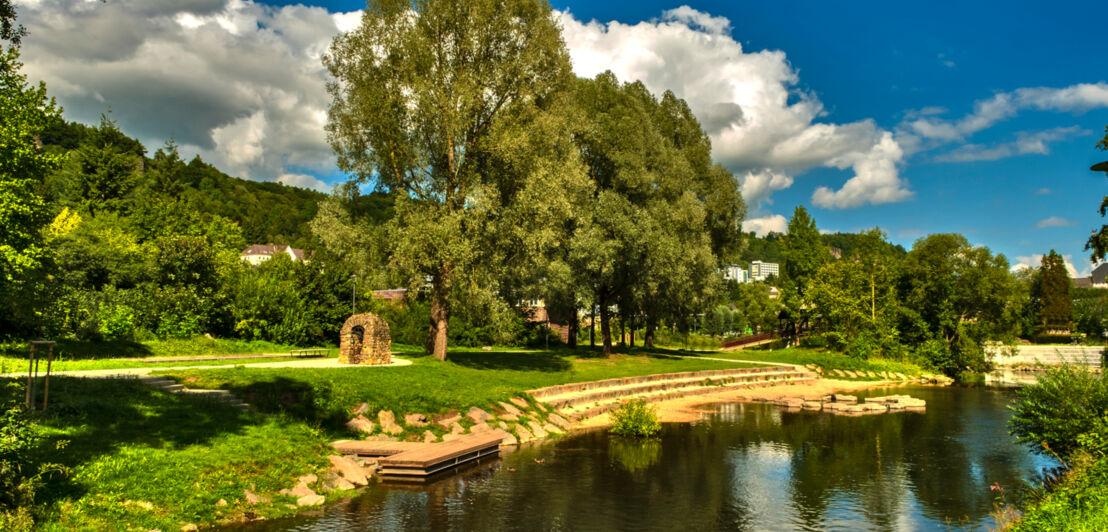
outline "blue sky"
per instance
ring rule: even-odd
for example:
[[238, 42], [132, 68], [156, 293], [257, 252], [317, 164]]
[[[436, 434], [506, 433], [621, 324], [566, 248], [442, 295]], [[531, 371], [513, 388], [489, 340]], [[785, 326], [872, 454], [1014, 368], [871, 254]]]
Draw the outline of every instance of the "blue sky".
[[[609, 67], [624, 79], [639, 77], [654, 91], [671, 89], [688, 100], [712, 136], [717, 159], [738, 174], [749, 202], [751, 228], [778, 229], [797, 204], [807, 206], [823, 230], [854, 231], [879, 225], [906, 248], [923, 233], [958, 232], [1009, 257], [1010, 262], [1037, 263], [1036, 256], [1053, 248], [1068, 256], [1079, 273], [1090, 270], [1083, 244], [1090, 230], [1104, 223], [1095, 210], [1108, 190], [1106, 177], [1087, 168], [1108, 155], [1092, 148], [1108, 124], [1108, 87], [1101, 25], [1108, 16], [1108, 3], [798, 2], [643, 2], [551, 2], [560, 14], [578, 74], [589, 76]], [[235, 0], [88, 3], [81, 0], [16, 0], [21, 19], [31, 31], [23, 52], [32, 79], [44, 79], [71, 119], [93, 122], [109, 105], [125, 131], [140, 136], [152, 150], [171, 135], [185, 148], [235, 175], [321, 188], [341, 179], [320, 131], [327, 100], [318, 58], [333, 35], [356, 24], [361, 2], [274, 2], [267, 5]]]

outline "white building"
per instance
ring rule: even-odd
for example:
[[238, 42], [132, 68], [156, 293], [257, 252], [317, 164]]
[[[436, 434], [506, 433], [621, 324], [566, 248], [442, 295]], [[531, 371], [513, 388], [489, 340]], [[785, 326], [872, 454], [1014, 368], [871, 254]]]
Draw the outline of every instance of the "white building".
[[763, 281], [770, 276], [779, 277], [779, 265], [776, 263], [767, 263], [760, 261], [752, 261], [750, 268], [750, 279], [754, 281]]
[[254, 267], [278, 254], [287, 254], [292, 261], [297, 262], [305, 261], [305, 255], [304, 250], [290, 247], [291, 246], [269, 245], [259, 245], [255, 244], [247, 248], [240, 253], [240, 258]]
[[746, 269], [739, 265], [732, 264], [723, 266], [722, 269], [723, 277], [725, 281], [731, 281], [733, 280], [741, 284], [750, 282], [749, 275]]

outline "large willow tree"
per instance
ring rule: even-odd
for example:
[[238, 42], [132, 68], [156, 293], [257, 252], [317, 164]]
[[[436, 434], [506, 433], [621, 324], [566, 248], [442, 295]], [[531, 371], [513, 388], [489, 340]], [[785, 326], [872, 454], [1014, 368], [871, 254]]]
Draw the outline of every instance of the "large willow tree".
[[390, 234], [393, 262], [417, 283], [431, 279], [431, 312], [427, 352], [445, 360], [452, 295], [473, 269], [490, 260], [484, 244], [490, 229], [522, 202], [556, 201], [557, 195], [535, 196], [535, 182], [549, 179], [558, 170], [544, 164], [535, 152], [544, 145], [532, 137], [550, 123], [543, 117], [571, 78], [569, 58], [548, 4], [535, 0], [382, 0], [369, 3], [358, 29], [336, 38], [323, 62], [335, 79], [327, 86], [332, 97], [327, 131], [342, 170], [397, 195], [396, 217]]

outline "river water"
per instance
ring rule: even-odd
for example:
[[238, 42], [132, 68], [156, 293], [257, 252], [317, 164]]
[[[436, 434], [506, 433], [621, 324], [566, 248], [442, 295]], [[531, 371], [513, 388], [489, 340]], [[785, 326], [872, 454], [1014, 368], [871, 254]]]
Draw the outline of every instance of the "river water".
[[1007, 432], [1009, 391], [990, 389], [902, 387], [886, 390], [871, 390], [860, 395], [907, 393], [928, 401], [926, 412], [902, 412], [853, 417], [807, 412], [791, 412], [768, 404], [719, 404], [699, 422], [690, 424], [666, 424], [660, 437], [646, 442], [618, 438], [596, 431], [515, 450], [422, 487], [378, 485], [353, 498], [310, 515], [235, 528], [250, 531], [413, 530], [499, 531], [622, 530], [985, 530], [994, 524], [990, 515], [998, 492], [989, 488], [995, 483], [1011, 494], [1035, 479], [1041, 469], [1056, 465], [1014, 444]]

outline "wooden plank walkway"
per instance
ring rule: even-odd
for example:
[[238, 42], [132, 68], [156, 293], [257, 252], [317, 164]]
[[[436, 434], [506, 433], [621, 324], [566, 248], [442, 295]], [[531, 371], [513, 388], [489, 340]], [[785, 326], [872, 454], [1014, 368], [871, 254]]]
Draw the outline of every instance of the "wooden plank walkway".
[[419, 449], [432, 444], [417, 442], [383, 441], [349, 440], [340, 440], [332, 443], [332, 446], [338, 451], [345, 455], [356, 455], [366, 457], [377, 457], [390, 456], [408, 451]]
[[379, 460], [380, 474], [384, 477], [403, 477], [415, 480], [420, 480], [434, 474], [483, 457], [498, 454], [502, 436], [495, 433], [480, 433], [468, 435], [448, 442], [422, 444], [409, 450], [384, 457]]

